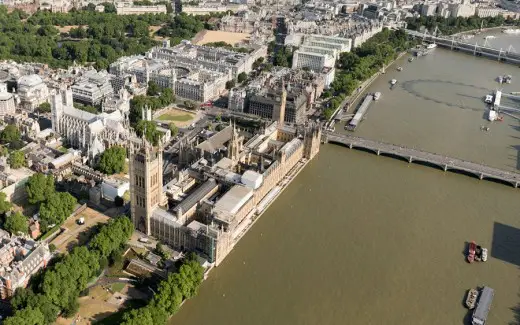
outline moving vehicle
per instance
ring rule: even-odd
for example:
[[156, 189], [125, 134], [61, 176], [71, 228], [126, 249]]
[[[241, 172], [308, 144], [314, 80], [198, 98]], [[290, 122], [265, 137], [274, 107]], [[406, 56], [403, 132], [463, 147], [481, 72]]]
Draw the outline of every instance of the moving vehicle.
[[142, 237], [138, 239], [139, 242], [144, 243], [148, 243], [149, 239], [146, 237]]
[[78, 219], [77, 222], [79, 225], [83, 225], [85, 223], [85, 219], [86, 218], [82, 217]]

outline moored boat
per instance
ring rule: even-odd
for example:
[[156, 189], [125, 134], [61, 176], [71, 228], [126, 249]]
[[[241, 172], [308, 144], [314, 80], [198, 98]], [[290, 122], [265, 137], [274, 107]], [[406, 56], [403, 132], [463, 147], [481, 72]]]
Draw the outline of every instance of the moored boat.
[[488, 258], [488, 252], [487, 248], [483, 248], [482, 250], [481, 259], [484, 262], [486, 262]]
[[467, 259], [468, 262], [471, 263], [475, 260], [476, 245], [477, 244], [473, 241], [469, 243]]
[[465, 303], [467, 308], [470, 309], [470, 310], [475, 308], [476, 303], [478, 296], [478, 291], [475, 289], [470, 289], [468, 292]]
[[397, 70], [397, 71], [401, 71], [404, 69], [402, 67], [398, 67]]
[[412, 62], [414, 59], [415, 58], [411, 57], [407, 60], [410, 62]]
[[381, 92], [376, 92], [373, 94], [373, 98], [375, 101], [379, 100], [381, 96]]
[[504, 32], [502, 33], [511, 34], [520, 34], [520, 29], [506, 29], [502, 31]]
[[397, 81], [396, 79], [392, 79], [390, 83], [392, 84], [390, 85], [394, 85], [398, 82]]

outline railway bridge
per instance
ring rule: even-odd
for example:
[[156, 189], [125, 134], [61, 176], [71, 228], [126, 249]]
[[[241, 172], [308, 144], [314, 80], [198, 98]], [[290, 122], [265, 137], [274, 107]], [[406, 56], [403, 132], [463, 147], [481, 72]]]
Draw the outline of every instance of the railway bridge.
[[331, 143], [340, 144], [352, 149], [357, 149], [372, 152], [378, 155], [383, 155], [396, 158], [407, 161], [410, 163], [418, 163], [436, 167], [445, 171], [453, 171], [474, 176], [482, 180], [484, 179], [498, 181], [502, 183], [510, 184], [516, 188], [520, 185], [520, 174], [506, 171], [496, 168], [443, 155], [397, 145], [382, 142], [353, 136], [329, 132], [323, 132], [322, 139], [323, 143]]

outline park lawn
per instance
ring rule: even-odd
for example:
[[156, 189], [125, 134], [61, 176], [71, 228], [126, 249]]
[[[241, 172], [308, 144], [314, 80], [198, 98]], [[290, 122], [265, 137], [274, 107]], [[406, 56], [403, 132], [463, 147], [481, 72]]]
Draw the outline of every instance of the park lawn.
[[125, 283], [121, 283], [117, 282], [119, 283], [113, 283], [111, 286], [111, 288], [113, 292], [120, 292], [124, 288], [126, 284]]
[[193, 120], [193, 115], [187, 113], [182, 115], [173, 115], [169, 113], [166, 113], [162, 115], [157, 118], [162, 121], [182, 122], [186, 122], [191, 120], [192, 118]]

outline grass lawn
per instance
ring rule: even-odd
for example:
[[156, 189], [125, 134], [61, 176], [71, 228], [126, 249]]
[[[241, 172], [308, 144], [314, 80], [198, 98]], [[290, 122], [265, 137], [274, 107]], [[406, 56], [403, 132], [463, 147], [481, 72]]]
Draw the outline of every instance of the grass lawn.
[[126, 284], [124, 283], [113, 283], [111, 286], [112, 291], [116, 292], [120, 292], [124, 288]]
[[167, 113], [162, 115], [157, 118], [162, 121], [166, 121], [185, 122], [190, 121], [193, 117], [193, 115], [187, 113], [182, 115], [174, 115]]

